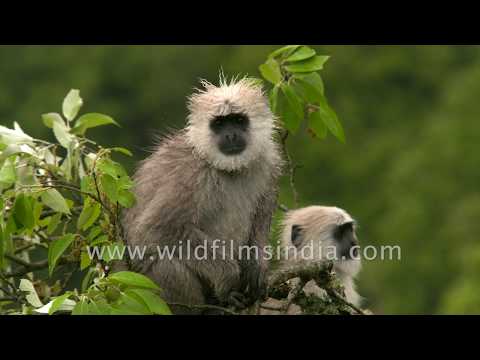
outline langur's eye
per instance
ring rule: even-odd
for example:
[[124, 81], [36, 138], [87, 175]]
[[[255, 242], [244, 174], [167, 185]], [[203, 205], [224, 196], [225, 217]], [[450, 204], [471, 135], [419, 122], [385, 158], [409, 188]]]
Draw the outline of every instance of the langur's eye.
[[221, 118], [217, 118], [215, 119], [211, 122], [211, 126], [215, 128], [217, 128], [221, 127], [222, 123], [222, 119]]

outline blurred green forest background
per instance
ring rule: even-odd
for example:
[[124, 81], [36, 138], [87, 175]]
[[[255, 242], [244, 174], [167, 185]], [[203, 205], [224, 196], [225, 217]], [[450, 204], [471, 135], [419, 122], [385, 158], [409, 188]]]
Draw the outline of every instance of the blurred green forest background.
[[[293, 158], [303, 166], [297, 173], [296, 180], [302, 206], [314, 204], [334, 205], [347, 209], [360, 223], [359, 235], [362, 245], [401, 245], [401, 261], [365, 261], [359, 282], [359, 292], [367, 298], [367, 306], [379, 314], [461, 314], [480, 313], [480, 243], [477, 238], [480, 227], [480, 155], [477, 151], [480, 137], [480, 46], [314, 46], [319, 53], [332, 56], [322, 74], [326, 87], [326, 94], [345, 128], [348, 143], [344, 146], [331, 137], [321, 143], [300, 132], [289, 144]], [[258, 67], [270, 52], [280, 46], [0, 46], [0, 123], [10, 127], [15, 120], [33, 137], [54, 140], [49, 130], [42, 125], [40, 114], [60, 110], [62, 100], [70, 88], [80, 89], [85, 105], [81, 112], [100, 112], [113, 116], [123, 128], [104, 127], [90, 132], [91, 137], [102, 144], [124, 146], [133, 150], [134, 158], [122, 161], [132, 172], [137, 161], [146, 157], [157, 135], [170, 128], [183, 127], [186, 114], [186, 99], [201, 77], [217, 83], [220, 67], [228, 76], [240, 73], [259, 77]], [[286, 180], [282, 182], [281, 201], [291, 207], [291, 193]]]

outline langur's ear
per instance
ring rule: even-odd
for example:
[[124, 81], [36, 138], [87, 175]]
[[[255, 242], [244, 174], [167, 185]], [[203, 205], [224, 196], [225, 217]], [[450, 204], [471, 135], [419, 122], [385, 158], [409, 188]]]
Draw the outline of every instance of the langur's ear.
[[301, 228], [299, 225], [293, 225], [291, 231], [291, 241], [294, 246], [297, 247], [301, 244], [302, 241], [301, 236], [302, 229]]

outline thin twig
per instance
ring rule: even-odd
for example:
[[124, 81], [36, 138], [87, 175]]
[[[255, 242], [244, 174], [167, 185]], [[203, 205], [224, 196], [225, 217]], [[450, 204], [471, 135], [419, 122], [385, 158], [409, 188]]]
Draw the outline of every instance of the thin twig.
[[16, 288], [14, 283], [11, 281], [9, 279], [6, 274], [5, 274], [2, 272], [0, 272], [0, 277], [12, 290], [12, 291], [16, 292]]
[[30, 244], [27, 244], [23, 246], [16, 249], [14, 253], [17, 254], [27, 250], [37, 245], [38, 244], [32, 243], [28, 243]]
[[[25, 262], [24, 260], [12, 255], [6, 254], [5, 255], [6, 258], [19, 264], [23, 266], [20, 270], [13, 271], [10, 273], [6, 273], [3, 275], [7, 278], [17, 278], [25, 275], [31, 272], [42, 270], [48, 267], [48, 260], [41, 261], [32, 263]], [[78, 261], [71, 261], [64, 258], [60, 258], [57, 266], [60, 266], [71, 263], [75, 263]]]
[[17, 301], [17, 298], [13, 296], [7, 296], [5, 297], [0, 297], [0, 302], [9, 301]]
[[0, 291], [1, 289], [3, 293], [5, 294], [9, 294], [11, 293], [11, 289], [10, 291], [7, 287], [1, 286], [0, 287]]
[[343, 303], [354, 310], [355, 311], [359, 314], [361, 315], [365, 315], [365, 313], [363, 311], [353, 304], [347, 301], [344, 297], [340, 295], [333, 289], [325, 289], [330, 296]]
[[177, 303], [168, 303], [169, 306], [175, 306], [187, 308], [193, 310], [216, 310], [224, 312], [231, 315], [240, 315], [240, 314], [232, 310], [220, 306], [212, 305], [192, 305]]
[[25, 267], [30, 267], [35, 263], [30, 263], [17, 256], [6, 253], [5, 255], [3, 256], [9, 260], [14, 262]]
[[289, 181], [293, 196], [294, 206], [296, 209], [298, 206], [298, 200], [299, 196], [296, 187], [295, 182], [296, 170], [302, 167], [293, 163], [292, 158], [288, 150], [287, 142], [289, 135], [288, 129], [284, 131], [286, 132], [282, 135], [281, 140], [282, 148], [286, 158], [287, 166], [289, 173]]

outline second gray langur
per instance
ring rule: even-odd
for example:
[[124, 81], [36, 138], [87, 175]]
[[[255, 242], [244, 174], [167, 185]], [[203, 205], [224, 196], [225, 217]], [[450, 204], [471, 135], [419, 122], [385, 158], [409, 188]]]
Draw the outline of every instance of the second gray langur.
[[[267, 245], [272, 215], [276, 207], [277, 197], [277, 180], [280, 175], [282, 163], [279, 149], [274, 139], [275, 121], [262, 88], [252, 79], [245, 78], [227, 83], [223, 79], [218, 87], [203, 80], [203, 89], [199, 90], [189, 98], [188, 124], [185, 128], [163, 138], [152, 155], [142, 162], [134, 177], [137, 201], [135, 206], [126, 212], [123, 223], [128, 244], [132, 246], [147, 246], [151, 258], [132, 261], [135, 270], [144, 273], [158, 283], [167, 302], [191, 305], [213, 304], [242, 306], [265, 295], [267, 264], [260, 253], [259, 259], [238, 260], [238, 246], [257, 246], [261, 249]], [[210, 246], [207, 259], [196, 259], [193, 255], [194, 248], [205, 243], [212, 245], [216, 239], [225, 241], [226, 257], [219, 252], [214, 256]], [[188, 242], [192, 250], [190, 258], [186, 258], [184, 248], [182, 259], [177, 252], [172, 259], [159, 259], [154, 248], [186, 246]], [[234, 248], [235, 258], [229, 258], [230, 247]]]
[[335, 272], [344, 287], [347, 300], [353, 304], [359, 306], [362, 299], [355, 289], [354, 279], [361, 269], [361, 260], [359, 256], [359, 243], [355, 231], [356, 223], [346, 211], [336, 207], [312, 206], [287, 212], [283, 221], [280, 243], [281, 250], [282, 266], [293, 264], [308, 263], [314, 261], [321, 261], [332, 260]]

